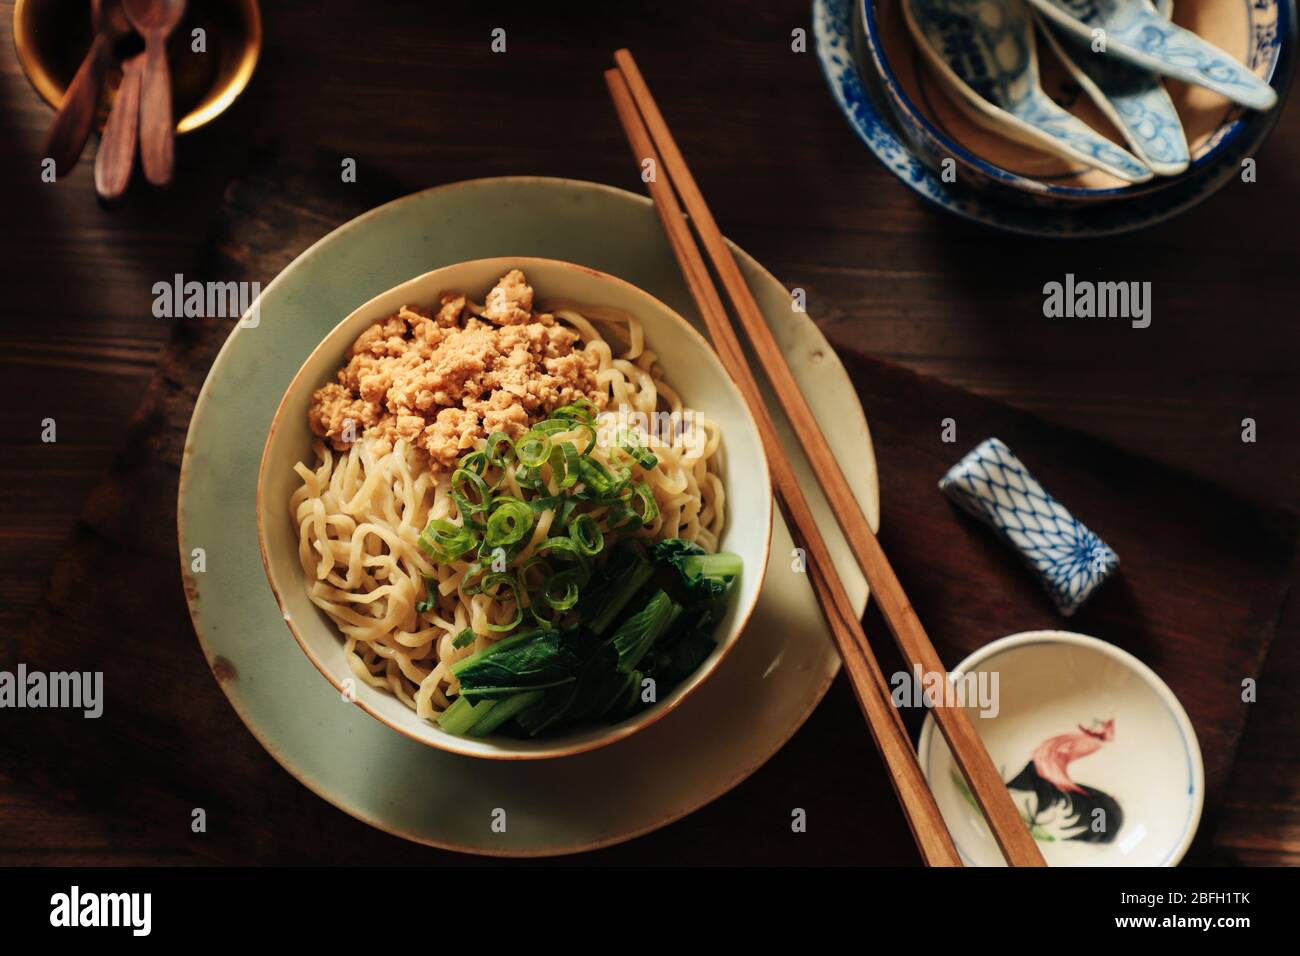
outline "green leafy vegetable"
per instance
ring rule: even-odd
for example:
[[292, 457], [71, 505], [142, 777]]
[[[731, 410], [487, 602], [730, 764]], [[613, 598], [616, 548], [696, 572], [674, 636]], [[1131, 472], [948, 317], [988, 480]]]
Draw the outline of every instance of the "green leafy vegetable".
[[475, 702], [463, 696], [452, 703], [438, 718], [439, 726], [448, 733], [463, 735], [496, 705], [496, 701], [490, 700]]
[[634, 670], [659, 636], [663, 634], [681, 612], [682, 608], [661, 589], [655, 593], [641, 610], [624, 621], [609, 639], [618, 654], [617, 669], [626, 674]]
[[504, 699], [483, 702], [496, 704], [488, 713], [474, 723], [469, 730], [470, 735], [480, 737], [491, 733], [544, 695], [544, 691], [539, 690], [520, 693]]
[[530, 736], [536, 736], [559, 720], [567, 709], [573, 694], [573, 686], [549, 690], [515, 716], [515, 723]]
[[576, 652], [574, 632], [544, 629], [533, 633], [530, 639], [476, 659], [477, 654], [453, 666], [452, 671], [460, 682], [462, 696], [477, 698], [506, 697], [523, 691], [545, 689], [576, 681], [582, 661]]
[[679, 618], [674, 629], [657, 643], [652, 661], [646, 668], [646, 673], [655, 678], [657, 694], [662, 697], [697, 670], [717, 646], [713, 635], [718, 622], [714, 603], [700, 603], [686, 610]]
[[652, 546], [652, 553], [656, 561], [676, 568], [689, 591], [697, 598], [710, 597], [719, 597], [725, 594], [742, 569], [742, 559], [737, 555], [725, 552], [710, 554], [704, 552], [699, 546], [681, 539], [667, 539]]
[[583, 590], [579, 603], [580, 620], [596, 635], [602, 635], [621, 611], [651, 577], [654, 569], [636, 547], [629, 543], [623, 543], [613, 550], [599, 575], [588, 588]]

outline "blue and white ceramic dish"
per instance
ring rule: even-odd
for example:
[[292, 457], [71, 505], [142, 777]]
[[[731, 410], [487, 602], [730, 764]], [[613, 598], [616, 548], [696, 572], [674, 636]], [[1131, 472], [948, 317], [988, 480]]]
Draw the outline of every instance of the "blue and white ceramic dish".
[[[1183, 858], [1195, 835], [1204, 806], [1204, 770], [1197, 737], [1186, 712], [1163, 679], [1133, 655], [1095, 637], [1061, 631], [1035, 631], [999, 639], [968, 656], [955, 670], [953, 684], [1049, 866], [1174, 866]], [[975, 866], [1006, 865], [931, 715], [927, 715], [918, 744], [919, 761], [965, 864]]]
[[[1181, 88], [1176, 95], [1191, 142], [1191, 163], [1180, 179], [1160, 177], [1142, 184], [1127, 184], [1108, 176], [1098, 176], [1082, 164], [1055, 163], [1047, 173], [1032, 152], [1020, 146], [1008, 154], [999, 143], [978, 143], [957, 120], [936, 80], [910, 62], [914, 54], [902, 23], [901, 0], [855, 0], [861, 24], [861, 69], [873, 71], [887, 109], [918, 156], [936, 170], [949, 158], [958, 165], [958, 180], [976, 189], [987, 190], [998, 198], [1060, 208], [1111, 202], [1171, 189], [1217, 165], [1231, 146], [1243, 140], [1262, 141], [1278, 119], [1278, 107], [1264, 113], [1246, 112], [1205, 90]], [[1295, 0], [1213, 0], [1214, 6], [1184, 5], [1177, 14], [1203, 29], [1233, 32], [1249, 66], [1283, 92], [1289, 83], [1295, 44]], [[1056, 99], [1068, 95], [1082, 100], [1081, 92], [1045, 42], [1041, 48], [1045, 84]], [[1110, 126], [1104, 115], [1089, 103], [1083, 113], [1093, 125], [1103, 129]], [[1049, 72], [1060, 76], [1049, 83]]]
[[[1042, 209], [1001, 201], [958, 184], [947, 183], [914, 153], [904, 136], [891, 123], [884, 97], [873, 72], [860, 69], [854, 53], [854, 9], [859, 0], [813, 0], [813, 33], [819, 59], [835, 100], [858, 137], [891, 173], [928, 201], [960, 217], [1002, 231], [1051, 238], [1073, 238], [1115, 235], [1144, 229], [1198, 205], [1238, 174], [1242, 157], [1252, 154], [1265, 139], [1280, 109], [1263, 115], [1264, 123], [1244, 130], [1195, 178], [1182, 179], [1161, 192], [1128, 200], [1076, 209]], [[1294, 16], [1287, 17], [1288, 32], [1280, 38], [1281, 54], [1273, 78], [1277, 87], [1285, 91], [1293, 70]], [[1294, 0], [1286, 0], [1287, 11], [1294, 13]]]

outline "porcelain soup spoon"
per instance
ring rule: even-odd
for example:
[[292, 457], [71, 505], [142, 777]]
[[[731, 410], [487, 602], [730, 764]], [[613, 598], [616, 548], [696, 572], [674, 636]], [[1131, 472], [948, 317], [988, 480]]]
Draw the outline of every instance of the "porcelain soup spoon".
[[[1124, 136], [1133, 152], [1159, 175], [1172, 176], [1185, 171], [1190, 163], [1190, 151], [1180, 119], [1159, 75], [1094, 49], [1092, 44], [1062, 27], [1041, 13], [1036, 13], [1037, 22], [1049, 44], [1085, 92]], [[1169, 19], [1173, 0], [1158, 0], [1156, 6], [1162, 17]]]
[[906, 23], [920, 50], [977, 124], [1019, 142], [1102, 170], [1128, 182], [1138, 183], [1150, 180], [1154, 174], [1148, 166], [1057, 105], [1041, 88], [1030, 11], [1021, 0], [904, 0], [903, 7]]
[[1096, 36], [1105, 36], [1105, 52], [1149, 70], [1207, 88], [1249, 108], [1266, 111], [1277, 103], [1277, 94], [1269, 85], [1224, 51], [1160, 16], [1150, 0], [1027, 0], [1055, 23], [1090, 43]]

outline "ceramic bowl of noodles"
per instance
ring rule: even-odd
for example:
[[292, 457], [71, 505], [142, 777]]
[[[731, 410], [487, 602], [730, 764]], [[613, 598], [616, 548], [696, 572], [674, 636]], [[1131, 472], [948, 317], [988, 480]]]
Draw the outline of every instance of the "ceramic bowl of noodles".
[[[967, 657], [954, 671], [954, 685], [1049, 866], [1176, 866], [1195, 836], [1204, 800], [1204, 772], [1198, 741], [1184, 708], [1157, 674], [1131, 654], [1097, 638], [1063, 631], [1037, 631], [1012, 635], [989, 644]], [[931, 715], [927, 716], [918, 744], [918, 758], [966, 865], [1004, 866], [1003, 859]]]
[[287, 386], [266, 440], [258, 476], [257, 523], [263, 563], [291, 634], [328, 682], [321, 687], [416, 741], [464, 755], [507, 760], [565, 756], [613, 743], [662, 718], [702, 685], [740, 638], [764, 578], [772, 528], [771, 484], [758, 432], [744, 402], [706, 340], [668, 306], [621, 279], [570, 263], [517, 256], [460, 263], [416, 277], [370, 300], [328, 332]]

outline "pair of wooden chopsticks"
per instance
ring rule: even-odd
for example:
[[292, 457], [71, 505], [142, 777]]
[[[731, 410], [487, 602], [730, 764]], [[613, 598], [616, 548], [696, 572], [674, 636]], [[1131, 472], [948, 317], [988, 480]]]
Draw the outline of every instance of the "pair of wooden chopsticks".
[[654, 175], [644, 177], [674, 251], [721, 360], [742, 393], [757, 424], [773, 477], [774, 489], [796, 544], [805, 549], [809, 575], [839, 650], [855, 694], [886, 765], [915, 840], [927, 865], [961, 866], [960, 859], [919, 766], [902, 720], [890, 699], [890, 691], [832, 563], [831, 557], [761, 396], [738, 339], [681, 208], [683, 203], [753, 348], [800, 442], [908, 665], [941, 682], [941, 699], [930, 698], [935, 718], [1007, 861], [1014, 866], [1044, 866], [1045, 862], [964, 709], [944, 704], [953, 699], [947, 674], [876, 539], [735, 262], [630, 52], [620, 49], [605, 79], [637, 164], [652, 160]]

